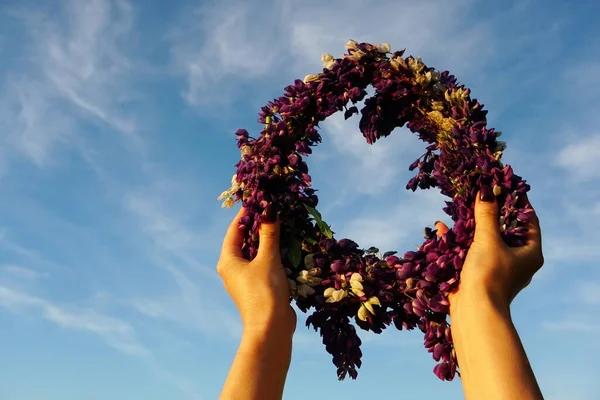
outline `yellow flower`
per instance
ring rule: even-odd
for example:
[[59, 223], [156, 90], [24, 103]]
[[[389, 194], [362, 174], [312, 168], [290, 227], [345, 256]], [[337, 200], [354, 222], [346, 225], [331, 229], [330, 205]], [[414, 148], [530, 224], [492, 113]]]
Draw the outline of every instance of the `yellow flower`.
[[372, 313], [370, 314], [375, 314], [375, 312], [373, 308], [373, 305], [377, 305], [380, 306], [381, 304], [379, 300], [376, 296], [374, 296], [370, 298], [364, 303], [363, 303], [367, 309]]
[[428, 113], [429, 120], [430, 119], [437, 124], [440, 125], [442, 124], [444, 118], [443, 114], [439, 111], [432, 111]]
[[234, 199], [231, 197], [229, 197], [223, 202], [222, 207], [224, 208], [228, 208], [228, 209], [233, 207], [235, 203]]
[[493, 192], [495, 196], [499, 196], [501, 194], [502, 190], [500, 186], [496, 185], [494, 185], [493, 190]]
[[364, 288], [362, 284], [363, 279], [361, 275], [359, 273], [355, 273], [351, 276], [350, 281], [351, 291], [359, 297], [361, 297], [365, 295], [363, 291]]
[[357, 42], [353, 40], [349, 40], [345, 45], [345, 48], [348, 50], [357, 50], [358, 47], [357, 46], [358, 43]]
[[386, 42], [376, 45], [376, 47], [377, 51], [381, 53], [386, 53], [390, 52], [390, 44]]
[[358, 311], [357, 315], [360, 320], [365, 321], [366, 321], [369, 316], [369, 312], [364, 305], [361, 305]]
[[323, 62], [323, 66], [328, 69], [332, 69], [330, 68], [334, 65], [335, 61], [334, 57], [330, 54], [327, 53], [322, 55], [321, 60]]
[[306, 284], [310, 286], [315, 286], [321, 283], [323, 280], [319, 277], [313, 275], [312, 270], [310, 271], [306, 270], [302, 270], [299, 275], [296, 279], [299, 283], [304, 284]]
[[394, 57], [393, 57], [390, 62], [392, 66], [395, 70], [399, 70], [401, 66], [402, 67], [406, 67], [406, 65], [405, 61], [402, 57], [398, 56]]
[[362, 303], [361, 306], [358, 311], [357, 316], [360, 320], [365, 321], [366, 321], [369, 316], [375, 314], [375, 309], [374, 311], [373, 305], [377, 305], [380, 306], [381, 304], [379, 300], [376, 296], [370, 297], [367, 301]]
[[299, 296], [303, 297], [307, 297], [315, 293], [315, 290], [310, 286], [306, 284], [302, 284], [298, 287], [297, 291]]
[[230, 191], [229, 190], [222, 192], [222, 194], [216, 199], [219, 201], [231, 196]]
[[306, 83], [307, 83], [319, 80], [319, 76], [315, 74], [309, 74], [308, 75], [307, 74], [303, 80], [305, 84]]
[[346, 57], [356, 60], [360, 60], [365, 53], [359, 50], [358, 48], [358, 44], [355, 40], [350, 40], [346, 43], [345, 48], [350, 51], [351, 50], [354, 52], [350, 55]]
[[453, 118], [445, 118], [443, 114], [439, 111], [432, 111], [427, 114], [428, 118], [434, 122], [440, 129], [438, 140], [439, 142], [443, 142], [450, 138], [448, 135], [452, 132], [456, 122]]
[[458, 88], [460, 89], [448, 90], [445, 93], [445, 99], [449, 102], [459, 105], [463, 104], [464, 100], [466, 100], [470, 93], [469, 89]]
[[252, 147], [247, 145], [245, 145], [241, 147], [240, 151], [242, 156], [247, 155], [252, 153]]
[[414, 58], [409, 58], [408, 61], [408, 65], [411, 70], [417, 73], [420, 73], [425, 67], [421, 60], [421, 57], [417, 57], [416, 59]]
[[347, 292], [343, 289], [336, 290], [333, 288], [329, 288], [324, 291], [324, 295], [327, 299], [326, 302], [331, 303], [337, 302], [340, 301], [347, 296]]

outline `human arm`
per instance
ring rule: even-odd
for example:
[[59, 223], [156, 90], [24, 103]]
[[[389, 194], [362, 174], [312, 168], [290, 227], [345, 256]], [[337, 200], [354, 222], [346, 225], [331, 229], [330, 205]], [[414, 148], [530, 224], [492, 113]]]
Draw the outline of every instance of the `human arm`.
[[509, 305], [504, 301], [494, 297], [490, 292], [474, 290], [463, 294], [462, 300], [468, 305], [451, 313], [453, 339], [459, 365], [466, 400], [482, 399], [497, 400], [539, 400], [543, 398], [532, 369], [511, 317]]
[[220, 396], [220, 400], [262, 400], [281, 399], [285, 381], [291, 358], [292, 338], [296, 323], [296, 316], [289, 304], [289, 293], [287, 279], [281, 261], [279, 249], [279, 224], [263, 223], [260, 228], [260, 243], [257, 257], [251, 262], [244, 259], [241, 252], [243, 239], [239, 228], [239, 221], [244, 212], [242, 208], [230, 226], [226, 235], [217, 269], [227, 290], [237, 307], [244, 327], [241, 341]]
[[[543, 263], [539, 222], [535, 214], [528, 225], [528, 236], [525, 246], [517, 248], [508, 247], [500, 236], [498, 209], [495, 199], [486, 191], [485, 201], [478, 197], [475, 208], [476, 231], [475, 237], [464, 264], [459, 289], [449, 297], [453, 339], [466, 400], [513, 400], [539, 400], [543, 397], [511, 317], [510, 304], [519, 291], [525, 287]], [[444, 234], [448, 229], [444, 224], [438, 224], [438, 234]], [[527, 202], [526, 196], [522, 201]]]
[[292, 341], [292, 335], [288, 332], [278, 332], [268, 331], [263, 334], [256, 332], [244, 332], [241, 342], [222, 391], [220, 399], [239, 399], [243, 400], [258, 399], [281, 399], [287, 373], [291, 359]]

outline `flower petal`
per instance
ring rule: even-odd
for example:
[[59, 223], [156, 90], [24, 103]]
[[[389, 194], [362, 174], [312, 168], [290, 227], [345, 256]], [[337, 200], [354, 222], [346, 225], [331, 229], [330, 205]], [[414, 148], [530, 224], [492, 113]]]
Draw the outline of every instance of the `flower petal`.
[[231, 191], [227, 190], [223, 192], [222, 193], [217, 199], [218, 201], [223, 200], [228, 197], [230, 197], [230, 192]]
[[352, 289], [354, 289], [363, 290], [364, 288], [361, 282], [355, 280], [350, 282]]
[[365, 321], [366, 321], [369, 316], [369, 312], [368, 311], [363, 304], [361, 306], [358, 311], [357, 316], [360, 320]]

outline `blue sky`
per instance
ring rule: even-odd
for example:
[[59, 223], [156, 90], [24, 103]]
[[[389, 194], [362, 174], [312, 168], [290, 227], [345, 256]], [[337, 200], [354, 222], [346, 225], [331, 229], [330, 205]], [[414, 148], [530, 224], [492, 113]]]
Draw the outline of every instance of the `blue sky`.
[[[140, 1], [78, 0], [50, 2], [8, 0], [0, 8], [0, 394], [1, 400], [216, 399], [241, 334], [237, 315], [215, 272], [221, 238], [234, 212], [222, 210], [215, 197], [228, 186], [238, 154], [233, 132], [242, 127], [258, 133], [257, 114], [260, 106], [277, 95], [294, 79], [319, 70], [321, 53], [342, 54], [346, 40], [390, 42], [393, 49], [406, 48], [408, 54], [421, 55], [427, 64], [454, 72], [490, 110], [490, 124], [503, 132], [508, 145], [504, 159], [532, 184], [531, 199], [542, 220], [546, 265], [514, 305], [514, 318], [548, 400], [584, 400], [600, 398], [597, 368], [600, 330], [600, 245], [596, 226], [600, 220], [600, 114], [600, 28], [596, 21], [600, 8], [597, 2], [519, 1], [479, 2], [466, 0], [390, 1], [231, 1]], [[406, 193], [409, 163], [419, 155], [423, 145], [403, 129], [373, 146], [367, 146], [353, 121], [334, 116], [323, 125], [324, 142], [309, 160], [315, 187], [321, 190], [321, 210], [339, 237], [350, 237], [363, 245], [405, 251], [420, 243], [422, 228], [443, 217], [442, 198], [437, 192]], [[365, 357], [358, 381], [337, 382], [334, 369], [317, 336], [303, 327], [301, 316], [285, 398], [432, 398], [461, 399], [460, 382], [442, 383], [431, 372], [434, 362], [422, 347], [422, 334], [390, 331], [380, 336], [363, 335]]]

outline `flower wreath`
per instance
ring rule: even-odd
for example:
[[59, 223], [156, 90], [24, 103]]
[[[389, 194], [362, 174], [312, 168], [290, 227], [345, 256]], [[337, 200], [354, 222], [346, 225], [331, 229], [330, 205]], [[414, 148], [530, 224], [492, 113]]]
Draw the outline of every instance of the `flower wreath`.
[[[470, 90], [458, 84], [456, 78], [446, 71], [441, 73], [423, 64], [420, 58], [403, 57], [404, 51], [390, 52], [389, 43], [375, 45], [350, 41], [346, 44], [347, 54], [338, 59], [328, 54], [323, 55], [324, 68], [321, 73], [306, 77], [285, 88], [285, 94], [262, 107], [259, 122], [264, 125], [259, 137], [253, 139], [244, 128], [236, 132], [241, 157], [230, 188], [220, 196], [225, 208], [241, 201], [247, 210], [239, 225], [245, 234], [243, 252], [246, 259], [253, 259], [257, 254], [259, 225], [262, 220], [274, 221], [278, 214], [281, 222], [282, 259], [288, 275], [291, 297], [302, 312], [314, 309], [306, 324], [319, 331], [326, 349], [332, 356], [340, 380], [348, 375], [355, 380], [361, 363], [361, 342], [350, 319], [360, 328], [378, 333], [392, 324], [399, 330], [419, 328], [425, 335], [424, 344], [437, 363], [433, 371], [440, 379], [452, 380], [457, 372], [457, 363], [447, 316], [449, 309], [447, 295], [457, 287], [462, 266], [474, 236], [474, 204], [477, 192], [483, 184], [492, 187], [500, 208], [500, 222], [503, 238], [511, 246], [523, 245], [532, 208], [516, 206], [518, 198], [529, 190], [529, 185], [500, 161], [505, 144], [497, 140], [501, 133], [486, 127], [486, 112], [478, 101], [470, 97]], [[424, 228], [425, 242], [415, 251], [408, 251], [400, 258], [396, 252], [381, 253], [375, 248], [363, 250], [350, 239], [337, 240], [316, 209], [318, 201], [304, 157], [312, 153], [311, 147], [321, 142], [317, 124], [336, 112], [344, 110], [346, 119], [359, 112], [356, 104], [366, 98], [369, 85], [375, 89], [375, 94], [364, 101], [359, 126], [369, 145], [405, 125], [428, 145], [424, 154], [411, 164], [409, 169], [418, 171], [405, 187], [412, 190], [437, 187], [449, 200], [443, 210], [455, 221], [452, 229], [439, 238], [431, 228]]]

